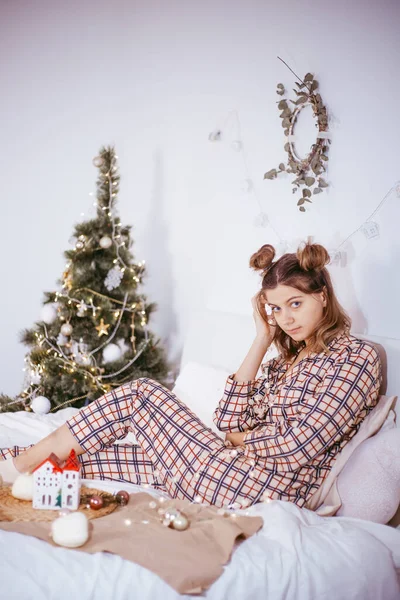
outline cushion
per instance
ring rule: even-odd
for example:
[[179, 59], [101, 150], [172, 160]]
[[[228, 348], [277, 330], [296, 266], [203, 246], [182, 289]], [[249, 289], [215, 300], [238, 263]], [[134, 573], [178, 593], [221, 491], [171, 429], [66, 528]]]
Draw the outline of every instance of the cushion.
[[362, 422], [358, 431], [354, 437], [347, 443], [337, 457], [330, 472], [317, 491], [306, 503], [306, 508], [314, 510], [322, 516], [327, 516], [334, 515], [341, 506], [341, 502], [337, 486], [337, 482], [339, 475], [357, 447], [366, 440], [377, 433], [388, 419], [385, 427], [390, 428], [394, 423], [394, 415], [388, 414], [391, 413], [397, 398], [396, 396], [380, 396], [377, 404]]
[[337, 485], [341, 501], [341, 506], [337, 512], [338, 516], [359, 518], [385, 524], [394, 516], [400, 504], [400, 428], [396, 428], [380, 430], [376, 435], [364, 441], [356, 449], [340, 474]]
[[203, 422], [206, 426], [210, 428], [221, 437], [223, 434], [217, 429], [212, 420], [212, 416], [223, 394], [227, 377], [231, 374], [228, 370], [213, 367], [194, 362], [188, 362], [183, 368], [175, 383], [173, 393], [189, 407]]

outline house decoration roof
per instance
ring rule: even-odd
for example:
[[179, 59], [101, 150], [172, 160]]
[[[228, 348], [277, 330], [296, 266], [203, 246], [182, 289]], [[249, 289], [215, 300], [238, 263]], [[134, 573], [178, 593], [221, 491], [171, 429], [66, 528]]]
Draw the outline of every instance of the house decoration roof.
[[62, 473], [65, 471], [80, 471], [80, 465], [76, 453], [72, 449], [64, 465], [62, 467], [62, 463], [56, 454], [52, 453], [36, 467], [33, 469], [32, 473], [38, 470], [42, 466], [48, 462], [50, 462], [53, 467], [52, 472], [55, 473]]
[[53, 453], [52, 453], [44, 460], [34, 469], [33, 469], [32, 473], [39, 469], [42, 466], [48, 462], [50, 462], [53, 467], [52, 471], [54, 472], [52, 473], [62, 473], [62, 469], [59, 458]]
[[63, 467], [63, 471], [79, 471], [80, 469], [80, 465], [76, 454], [74, 450], [72, 449], [68, 457], [64, 466]]

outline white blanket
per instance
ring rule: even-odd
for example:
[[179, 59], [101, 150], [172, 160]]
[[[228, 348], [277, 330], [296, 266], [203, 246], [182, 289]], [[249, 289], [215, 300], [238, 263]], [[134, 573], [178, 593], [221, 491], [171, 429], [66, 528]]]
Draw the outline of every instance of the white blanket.
[[[238, 546], [223, 574], [206, 593], [204, 597], [214, 600], [318, 600], [398, 600], [400, 596], [400, 530], [356, 519], [323, 517], [289, 503], [274, 501], [268, 504], [259, 504], [250, 508], [247, 513], [263, 516], [264, 526], [260, 532]], [[142, 567], [113, 555], [102, 554], [91, 555], [80, 551], [53, 547], [42, 541], [19, 534], [0, 532], [0, 597], [9, 600], [46, 600], [53, 598], [69, 600], [75, 597], [81, 600], [124, 600], [128, 598], [143, 600], [171, 600], [181, 597], [157, 576]], [[55, 414], [41, 417], [28, 413], [0, 414], [0, 447], [35, 442], [74, 413], [76, 409], [66, 409]], [[141, 489], [137, 486], [102, 481], [101, 487], [108, 490], [125, 489], [133, 493]], [[88, 484], [100, 487], [98, 481]]]

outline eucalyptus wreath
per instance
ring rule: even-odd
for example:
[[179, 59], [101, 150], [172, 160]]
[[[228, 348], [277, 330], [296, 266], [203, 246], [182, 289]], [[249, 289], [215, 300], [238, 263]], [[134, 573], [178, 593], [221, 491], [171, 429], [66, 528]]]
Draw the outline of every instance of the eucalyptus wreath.
[[[278, 169], [272, 169], [264, 174], [264, 179], [275, 179], [279, 174], [286, 173], [295, 174], [295, 179], [291, 182], [294, 186], [291, 192], [295, 193], [302, 188], [302, 194], [297, 203], [300, 211], [305, 212], [305, 203], [311, 203], [312, 195], [320, 194], [328, 185], [322, 175], [326, 170], [330, 140], [324, 133], [328, 131], [328, 123], [327, 110], [322, 101], [321, 95], [317, 92], [319, 85], [313, 74], [307, 72], [303, 81], [289, 68], [299, 81], [294, 82], [298, 89], [292, 89], [297, 98], [293, 100], [282, 99], [277, 102], [284, 133], [287, 138], [284, 148], [288, 155], [287, 165], [280, 163]], [[311, 106], [318, 130], [316, 141], [312, 144], [310, 152], [307, 157], [303, 159], [297, 154], [293, 138], [296, 122], [300, 113], [306, 106]], [[278, 83], [276, 93], [280, 96], [284, 96], [286, 92], [283, 83]]]

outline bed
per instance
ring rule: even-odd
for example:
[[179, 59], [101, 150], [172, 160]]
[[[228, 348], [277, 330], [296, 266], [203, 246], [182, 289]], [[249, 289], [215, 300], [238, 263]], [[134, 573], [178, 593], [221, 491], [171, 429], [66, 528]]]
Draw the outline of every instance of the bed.
[[[320, 600], [334, 598], [338, 600], [394, 600], [400, 598], [400, 529], [355, 518], [324, 517], [286, 502], [274, 501], [267, 504], [259, 504], [248, 509], [249, 514], [263, 517], [264, 525], [259, 532], [237, 546], [223, 573], [202, 596], [211, 600], [229, 599]], [[101, 553], [93, 555], [50, 545], [37, 539], [19, 534], [0, 531], [0, 548], [1, 598], [38, 600], [54, 598], [66, 600], [76, 596], [80, 600], [137, 598], [141, 600], [188, 598], [194, 597], [180, 595], [155, 574], [116, 555]], [[181, 371], [174, 390], [210, 427], [212, 407], [222, 390], [226, 376], [238, 366], [254, 334], [250, 317], [207, 311], [193, 318], [184, 347]], [[16, 444], [23, 445], [37, 441], [74, 414], [75, 408], [66, 408], [54, 414], [41, 416], [30, 413], [16, 413], [0, 415], [0, 446], [4, 447]], [[139, 486], [102, 481], [101, 488], [110, 491], [124, 489], [132, 493], [143, 491]], [[90, 487], [100, 487], [99, 481], [84, 481]], [[201, 386], [196, 376], [200, 369], [204, 377]]]

